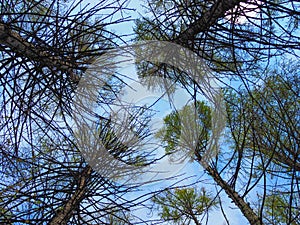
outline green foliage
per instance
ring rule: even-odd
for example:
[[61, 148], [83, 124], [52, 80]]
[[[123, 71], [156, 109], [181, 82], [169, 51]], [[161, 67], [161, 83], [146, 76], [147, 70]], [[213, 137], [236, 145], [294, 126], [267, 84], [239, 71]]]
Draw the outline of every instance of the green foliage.
[[209, 140], [211, 129], [211, 109], [204, 101], [198, 101], [193, 104], [187, 105], [178, 111], [174, 111], [168, 115], [164, 119], [164, 127], [157, 132], [156, 137], [160, 139], [165, 145], [165, 150], [167, 154], [171, 154], [179, 150], [194, 150], [193, 147], [200, 152], [205, 150], [205, 148]]
[[127, 225], [131, 224], [130, 221], [132, 219], [132, 215], [131, 217], [130, 213], [121, 211], [111, 211], [107, 217], [107, 224], [112, 225]]
[[[289, 196], [285, 194], [273, 194], [266, 197], [264, 206], [265, 208], [265, 224], [276, 225], [282, 225], [286, 224], [295, 225], [299, 225], [300, 223], [299, 213], [300, 207], [298, 206], [293, 206], [289, 201]], [[298, 198], [296, 197], [295, 199], [299, 199], [299, 196]], [[290, 217], [291, 214], [291, 219]]]
[[256, 151], [262, 152], [264, 156], [270, 158], [279, 171], [286, 170], [293, 168], [300, 171], [299, 157], [297, 140], [299, 136], [295, 130], [300, 130], [300, 120], [299, 116], [300, 110], [300, 88], [299, 65], [292, 61], [279, 64], [281, 68], [274, 68], [269, 74], [258, 88], [253, 89], [250, 93], [246, 90], [240, 91], [239, 95], [231, 91], [227, 92], [225, 96], [227, 103], [228, 120], [237, 149], [250, 153]]
[[217, 207], [218, 202], [213, 199], [210, 193], [208, 193], [203, 187], [199, 192], [194, 188], [178, 188], [174, 189], [168, 189], [153, 197], [152, 201], [154, 202], [161, 218], [165, 221], [167, 221], [171, 224], [184, 224], [188, 225], [193, 221], [197, 224], [199, 224], [199, 217], [210, 210]]

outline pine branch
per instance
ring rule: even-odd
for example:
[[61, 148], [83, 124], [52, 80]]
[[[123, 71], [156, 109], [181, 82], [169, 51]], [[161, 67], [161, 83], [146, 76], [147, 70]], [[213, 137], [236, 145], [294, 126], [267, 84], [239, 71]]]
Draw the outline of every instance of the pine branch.
[[50, 225], [66, 225], [70, 219], [72, 215], [74, 208], [78, 207], [82, 200], [84, 198], [87, 191], [87, 183], [92, 172], [92, 168], [90, 166], [86, 166], [82, 172], [80, 174], [78, 185], [76, 190], [74, 193], [66, 203], [63, 207], [63, 210], [59, 211], [52, 219], [49, 224]]
[[237, 6], [242, 2], [247, 2], [247, 0], [218, 0], [208, 11], [204, 13], [200, 19], [196, 21], [189, 25], [189, 27], [177, 37], [174, 41], [179, 44], [185, 45], [186, 46], [189, 42], [190, 41], [194, 40], [195, 36], [200, 33], [208, 31], [211, 26], [215, 24], [218, 19], [225, 17], [227, 11], [233, 9]]

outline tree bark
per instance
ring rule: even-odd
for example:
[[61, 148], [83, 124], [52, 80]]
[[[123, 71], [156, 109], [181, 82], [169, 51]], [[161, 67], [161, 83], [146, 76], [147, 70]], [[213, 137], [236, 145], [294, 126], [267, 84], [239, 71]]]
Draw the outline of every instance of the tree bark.
[[14, 52], [27, 58], [38, 61], [42, 63], [42, 65], [46, 66], [50, 68], [57, 68], [61, 70], [66, 71], [72, 76], [73, 74], [73, 70], [77, 68], [78, 70], [79, 65], [74, 62], [70, 62], [71, 60], [67, 58], [68, 57], [63, 58], [57, 55], [53, 54], [49, 51], [43, 50], [37, 46], [31, 43], [26, 40], [16, 32], [11, 29], [6, 23], [0, 21], [0, 45], [10, 48]]
[[56, 214], [52, 219], [49, 224], [50, 225], [66, 225], [70, 219], [72, 215], [74, 208], [78, 207], [80, 203], [83, 199], [85, 196], [87, 189], [87, 183], [92, 172], [92, 168], [90, 166], [86, 166], [82, 172], [81, 171], [80, 176], [78, 181], [78, 185], [76, 190], [74, 193], [66, 203], [63, 207], [63, 209]]
[[192, 210], [191, 209], [190, 214], [191, 215], [193, 222], [194, 220], [195, 225], [201, 225], [201, 224], [198, 220], [196, 216], [194, 214]]
[[215, 24], [218, 19], [221, 18], [225, 17], [226, 12], [230, 10], [235, 8], [237, 6], [242, 2], [247, 2], [247, 0], [218, 0], [210, 9], [210, 10], [204, 13], [199, 20], [196, 21], [189, 25], [189, 27], [178, 36], [174, 41], [179, 44], [186, 46], [188, 45], [188, 41], [194, 40], [195, 36], [200, 33], [203, 32], [207, 31], [211, 26]]
[[207, 166], [206, 169], [209, 174], [214, 180], [226, 193], [229, 197], [241, 211], [243, 214], [247, 219], [251, 225], [263, 225], [261, 218], [257, 216], [257, 215], [244, 199], [226, 182], [224, 181], [216, 170], [210, 166]]

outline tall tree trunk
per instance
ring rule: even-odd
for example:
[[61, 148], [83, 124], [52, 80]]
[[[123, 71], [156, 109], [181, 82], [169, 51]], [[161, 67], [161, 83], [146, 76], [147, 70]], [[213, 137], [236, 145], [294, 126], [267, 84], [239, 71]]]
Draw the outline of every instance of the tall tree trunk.
[[80, 177], [79, 177], [77, 189], [67, 202], [66, 202], [61, 211], [57, 212], [57, 213], [52, 219], [49, 224], [50, 225], [66, 225], [70, 219], [72, 215], [74, 209], [77, 208], [85, 196], [85, 195], [87, 191], [87, 183], [89, 179], [92, 172], [92, 168], [90, 166], [86, 166], [82, 172], [80, 173]]
[[226, 193], [229, 197], [241, 211], [243, 214], [247, 219], [251, 225], [263, 225], [263, 223], [261, 219], [253, 210], [235, 190], [225, 181], [224, 181], [216, 170], [210, 166], [207, 166], [206, 169], [209, 174], [214, 180]]
[[79, 65], [71, 60], [66, 57], [62, 58], [56, 54], [52, 53], [48, 50], [43, 49], [29, 42], [25, 39], [19, 34], [11, 29], [8, 24], [0, 21], [0, 45], [2, 45], [9, 48], [18, 54], [32, 60], [36, 60], [42, 63], [42, 65], [51, 68], [57, 68], [61, 70], [69, 72], [70, 75], [73, 76], [73, 69], [79, 68]]
[[189, 25], [189, 27], [178, 36], [174, 41], [179, 44], [181, 44], [187, 47], [189, 41], [190, 41], [194, 40], [195, 36], [196, 35], [202, 32], [206, 32], [211, 26], [215, 24], [218, 19], [221, 18], [225, 17], [227, 11], [233, 9], [237, 6], [242, 2], [247, 2], [247, 0], [217, 0], [215, 4], [210, 8], [210, 10], [204, 13], [199, 20], [196, 21]]

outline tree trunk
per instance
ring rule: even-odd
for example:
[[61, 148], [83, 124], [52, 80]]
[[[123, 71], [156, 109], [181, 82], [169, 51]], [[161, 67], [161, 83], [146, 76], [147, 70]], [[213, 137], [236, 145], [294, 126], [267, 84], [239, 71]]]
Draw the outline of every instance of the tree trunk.
[[200, 19], [196, 21], [189, 25], [189, 27], [177, 37], [174, 41], [179, 44], [186, 46], [188, 45], [188, 41], [190, 41], [194, 40], [195, 36], [199, 33], [207, 31], [211, 26], [215, 24], [218, 19], [221, 18], [225, 17], [226, 12], [232, 9], [233, 9], [237, 6], [242, 2], [247, 2], [247, 0], [218, 0], [210, 9], [210, 10], [204, 13]]
[[206, 169], [210, 176], [212, 176], [214, 180], [226, 193], [232, 200], [235, 204], [241, 211], [243, 214], [247, 219], [251, 225], [263, 225], [263, 223], [261, 219], [253, 210], [236, 191], [232, 189], [232, 188], [228, 183], [223, 180], [217, 171], [210, 166], [207, 166]]
[[78, 181], [78, 185], [76, 190], [74, 193], [66, 203], [61, 211], [57, 212], [57, 213], [52, 219], [49, 224], [50, 225], [66, 225], [70, 219], [72, 215], [74, 209], [77, 208], [85, 196], [87, 189], [87, 183], [92, 171], [92, 169], [90, 166], [86, 166], [82, 172], [81, 171], [80, 176]]
[[9, 25], [5, 24], [5, 23], [0, 21], [0, 44], [11, 49], [16, 53], [25, 57], [32, 60], [36, 60], [42, 63], [42, 65], [51, 68], [57, 68], [61, 70], [66, 71], [73, 75], [73, 69], [79, 68], [77, 63], [72, 63], [68, 62], [68, 57], [63, 58], [57, 55], [51, 53], [47, 49], [47, 51], [40, 48], [31, 43], [26, 40], [16, 32], [10, 29]]

